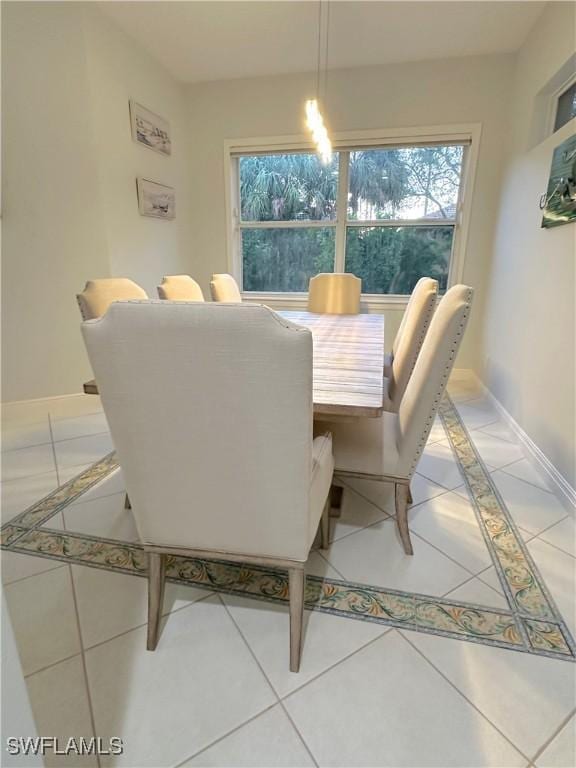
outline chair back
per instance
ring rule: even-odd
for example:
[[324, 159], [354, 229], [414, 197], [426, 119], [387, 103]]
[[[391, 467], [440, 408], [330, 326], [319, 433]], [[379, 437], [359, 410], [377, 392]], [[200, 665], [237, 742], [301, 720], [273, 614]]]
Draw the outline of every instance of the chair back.
[[212, 300], [216, 302], [237, 303], [242, 303], [242, 297], [238, 285], [235, 279], [227, 273], [221, 274], [213, 274], [210, 285]]
[[419, 280], [414, 289], [410, 298], [394, 343], [390, 377], [388, 388], [388, 395], [392, 410], [397, 412], [417, 359], [433, 315], [437, 299], [438, 281], [425, 277]]
[[[404, 313], [399, 327], [392, 345], [392, 354], [395, 355], [397, 351], [405, 328], [408, 321], [412, 316], [415, 304], [421, 304], [423, 296], [427, 296], [432, 291], [435, 295], [435, 299], [438, 291], [438, 281], [428, 277], [422, 277], [417, 282], [411, 294]], [[428, 325], [431, 318], [431, 313], [428, 319]]]
[[308, 311], [313, 313], [326, 314], [359, 314], [362, 279], [351, 274], [343, 273], [320, 273], [309, 280]]
[[195, 301], [204, 301], [203, 293], [198, 283], [188, 275], [176, 275], [164, 276], [161, 284], [157, 288], [159, 298], [164, 300]]
[[139, 534], [144, 543], [225, 553], [307, 560], [310, 543], [309, 497], [312, 466], [312, 333], [287, 321], [262, 305], [146, 301], [114, 303], [101, 319], [83, 323], [82, 330], [124, 476]]
[[102, 279], [88, 280], [82, 293], [76, 296], [83, 320], [88, 320], [100, 317], [105, 313], [112, 302], [116, 301], [147, 298], [147, 294], [139, 285], [127, 278], [104, 278]]
[[464, 285], [458, 285], [448, 290], [440, 302], [431, 322], [399, 408], [397, 444], [399, 456], [399, 469], [401, 474], [408, 477], [412, 475], [424, 448], [441, 399], [443, 395], [468, 322], [473, 296], [473, 289]]

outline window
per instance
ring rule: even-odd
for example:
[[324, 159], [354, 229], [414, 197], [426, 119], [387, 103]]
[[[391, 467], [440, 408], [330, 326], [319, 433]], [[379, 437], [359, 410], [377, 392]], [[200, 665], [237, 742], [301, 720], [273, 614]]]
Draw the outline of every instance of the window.
[[339, 156], [335, 154], [330, 165], [324, 167], [316, 154], [297, 153], [239, 157], [239, 164], [241, 239], [243, 290], [263, 292], [302, 292], [307, 290], [309, 278], [320, 272], [333, 271], [334, 264], [336, 213]]
[[238, 154], [233, 159], [237, 199], [235, 236], [238, 270], [244, 292], [273, 293], [298, 293], [307, 291], [309, 278], [320, 272], [351, 272], [362, 278], [364, 295], [409, 295], [420, 277], [427, 275], [437, 278], [443, 291], [447, 287], [458, 220], [466, 142], [444, 144], [351, 148], [334, 152], [331, 164], [323, 166], [316, 155], [307, 152]]
[[554, 132], [558, 130], [568, 122], [576, 117], [576, 80], [569, 87], [564, 90], [559, 96], [556, 103], [556, 109], [554, 125]]

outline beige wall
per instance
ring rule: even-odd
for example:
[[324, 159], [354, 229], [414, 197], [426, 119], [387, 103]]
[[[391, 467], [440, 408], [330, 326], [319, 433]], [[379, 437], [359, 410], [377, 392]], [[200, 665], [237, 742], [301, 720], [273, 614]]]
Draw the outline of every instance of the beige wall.
[[540, 196], [545, 192], [554, 148], [575, 131], [574, 122], [532, 147], [530, 128], [534, 123], [534, 110], [538, 103], [537, 95], [575, 50], [575, 11], [572, 3], [553, 3], [547, 7], [519, 54], [515, 71], [513, 108], [509, 143], [509, 155], [503, 184], [483, 332], [483, 378], [493, 393], [572, 486], [576, 486], [575, 455], [575, 293], [576, 223], [549, 230], [540, 229], [542, 215], [538, 205]]
[[7, 401], [78, 391], [89, 370], [80, 337], [75, 293], [90, 274], [109, 274], [101, 201], [97, 180], [97, 159], [87, 84], [87, 69], [80, 14], [77, 4], [4, 3], [2, 9], [2, 108], [3, 117], [2, 252], [2, 400]]
[[[91, 374], [79, 330], [79, 316], [75, 295], [89, 278], [128, 275], [152, 293], [162, 274], [184, 271], [189, 250], [189, 179], [183, 93], [178, 84], [138, 46], [103, 17], [93, 5], [77, 3], [5, 3], [2, 10], [3, 138], [3, 213], [2, 254], [3, 402], [76, 392]], [[130, 97], [168, 118], [173, 131], [174, 153], [169, 159], [132, 142], [128, 107]], [[177, 219], [168, 222], [139, 216], [135, 180], [137, 174], [177, 187]]]
[[[511, 56], [493, 56], [417, 63], [330, 72], [327, 114], [331, 130], [381, 129], [478, 122], [482, 123], [482, 135], [464, 279], [478, 290], [469, 331], [459, 359], [458, 365], [475, 367], [480, 363], [479, 345], [486, 265], [489, 261], [496, 215], [502, 158], [502, 138], [508, 113], [509, 91], [513, 60]], [[310, 74], [208, 83], [188, 87], [193, 188], [192, 207], [193, 225], [191, 272], [207, 290], [211, 272], [226, 270], [226, 220], [224, 204], [224, 139], [305, 133], [302, 121], [304, 99], [313, 94], [314, 78]], [[389, 344], [400, 320], [400, 312], [387, 312], [387, 339]]]
[[[156, 296], [156, 286], [164, 274], [176, 274], [186, 271], [188, 256], [190, 189], [187, 131], [183, 88], [142, 49], [93, 6], [87, 6], [85, 18], [85, 33], [92, 116], [98, 151], [98, 168], [111, 274], [128, 276], [137, 281], [151, 295]], [[128, 105], [131, 98], [169, 120], [172, 133], [172, 154], [168, 157], [144, 147], [131, 139]], [[135, 179], [138, 175], [175, 188], [177, 193], [176, 204], [176, 220], [166, 221], [141, 216], [136, 205]]]

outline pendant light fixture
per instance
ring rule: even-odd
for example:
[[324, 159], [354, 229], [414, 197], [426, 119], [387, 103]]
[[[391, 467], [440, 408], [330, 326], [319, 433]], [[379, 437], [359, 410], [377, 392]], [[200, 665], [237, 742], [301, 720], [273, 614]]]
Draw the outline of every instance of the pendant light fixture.
[[316, 91], [316, 98], [307, 100], [305, 106], [306, 124], [311, 133], [318, 153], [323, 164], [330, 164], [332, 157], [332, 146], [320, 108], [321, 103], [320, 98], [322, 93], [325, 103], [326, 97], [327, 71], [329, 27], [329, 14], [330, 10], [328, 1], [319, 0], [318, 7], [318, 39], [317, 62]]

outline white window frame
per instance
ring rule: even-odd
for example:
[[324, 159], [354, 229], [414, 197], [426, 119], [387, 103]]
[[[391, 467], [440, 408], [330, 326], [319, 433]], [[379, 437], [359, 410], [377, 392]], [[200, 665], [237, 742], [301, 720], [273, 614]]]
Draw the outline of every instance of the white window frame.
[[[379, 130], [338, 132], [332, 136], [333, 150], [340, 152], [338, 207], [340, 211], [346, 208], [347, 178], [341, 175], [343, 171], [347, 175], [348, 164], [343, 161], [344, 153], [359, 148], [376, 147], [387, 148], [410, 145], [463, 143], [465, 147], [455, 222], [449, 221], [454, 230], [447, 288], [462, 281], [464, 270], [481, 133], [481, 123]], [[240, 231], [240, 209], [237, 156], [250, 154], [315, 150], [308, 137], [301, 135], [228, 139], [224, 143], [224, 165], [227, 261], [229, 271], [242, 287], [242, 261]], [[353, 222], [347, 221], [347, 216], [340, 215], [336, 221], [291, 222], [290, 227], [333, 227], [343, 229], [336, 238], [335, 271], [344, 271], [345, 230], [346, 226], [387, 226], [384, 220]], [[243, 300], [267, 304], [274, 308], [304, 309], [307, 304], [307, 293], [265, 292], [242, 292]], [[382, 312], [387, 309], [403, 309], [410, 296], [386, 294], [362, 294], [362, 311]], [[393, 220], [388, 226], [442, 226], [444, 220]], [[281, 222], [258, 222], [258, 228], [277, 228]]]
[[553, 92], [550, 97], [550, 101], [548, 121], [548, 135], [552, 135], [559, 130], [560, 130], [575, 119], [573, 118], [559, 128], [555, 129], [556, 118], [558, 109], [559, 99], [564, 93], [576, 83], [576, 73], [573, 73], [556, 89]]

